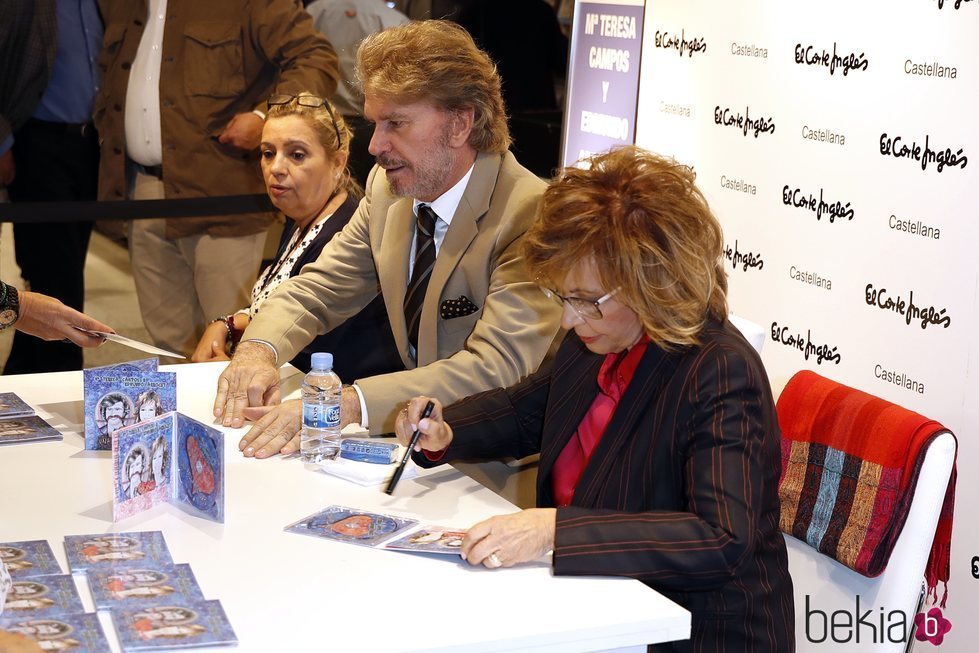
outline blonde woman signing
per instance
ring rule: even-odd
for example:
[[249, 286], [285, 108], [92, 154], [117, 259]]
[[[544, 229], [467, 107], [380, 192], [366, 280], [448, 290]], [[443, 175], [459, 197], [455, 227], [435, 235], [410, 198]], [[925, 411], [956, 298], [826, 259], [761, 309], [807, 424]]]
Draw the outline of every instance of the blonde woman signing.
[[459, 551], [469, 563], [498, 569], [533, 560], [552, 550], [555, 575], [616, 575], [637, 578], [692, 612], [691, 640], [654, 646], [654, 651], [783, 653], [794, 650], [793, 599], [784, 541], [779, 530], [780, 437], [770, 386], [759, 356], [727, 319], [726, 276], [721, 264], [722, 232], [687, 167], [636, 148], [625, 148], [592, 158], [590, 169], [567, 168], [544, 193], [539, 219], [527, 233], [522, 253], [540, 286], [563, 305], [562, 326], [569, 331], [554, 359], [518, 385], [475, 395], [443, 410], [438, 402], [429, 419], [419, 419], [427, 397], [414, 398], [396, 423], [399, 441], [408, 443], [414, 423], [422, 433], [414, 460], [425, 467], [466, 458], [520, 457], [540, 452], [536, 508], [490, 518], [469, 528]]

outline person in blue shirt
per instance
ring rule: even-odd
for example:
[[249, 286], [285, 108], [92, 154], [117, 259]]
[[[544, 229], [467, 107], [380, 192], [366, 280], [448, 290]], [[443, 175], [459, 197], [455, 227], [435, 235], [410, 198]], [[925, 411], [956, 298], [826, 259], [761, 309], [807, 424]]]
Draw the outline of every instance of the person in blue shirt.
[[[33, 34], [20, 42], [12, 34], [12, 44], [3, 47], [20, 48], [20, 55], [6, 60], [9, 67], [25, 59], [41, 62], [36, 48], [43, 45], [47, 84], [41, 84], [37, 74], [32, 77], [36, 104], [6, 138], [0, 138], [0, 157], [5, 155], [12, 167], [8, 189], [11, 202], [84, 200], [96, 199], [99, 152], [98, 137], [90, 120], [100, 77], [96, 63], [101, 47], [103, 28], [96, 0], [14, 0], [8, 5], [33, 5], [33, 23], [22, 20], [21, 25], [33, 24], [26, 33]], [[29, 289], [53, 297], [82, 312], [84, 301], [84, 265], [93, 223], [89, 222], [38, 223], [30, 222], [14, 224], [15, 255]], [[82, 369], [82, 351], [71, 343], [40, 340], [17, 333], [3, 373], [8, 374], [28, 373]], [[1, 74], [19, 74], [9, 68]], [[30, 8], [22, 8], [23, 14], [30, 14]]]

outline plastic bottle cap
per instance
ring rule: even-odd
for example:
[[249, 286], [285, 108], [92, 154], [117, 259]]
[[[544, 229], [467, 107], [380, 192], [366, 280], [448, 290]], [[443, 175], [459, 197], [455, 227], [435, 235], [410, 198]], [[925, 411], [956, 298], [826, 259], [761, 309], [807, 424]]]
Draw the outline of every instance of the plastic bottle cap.
[[318, 352], [311, 355], [311, 369], [322, 370], [331, 370], [333, 363], [333, 357], [332, 353]]

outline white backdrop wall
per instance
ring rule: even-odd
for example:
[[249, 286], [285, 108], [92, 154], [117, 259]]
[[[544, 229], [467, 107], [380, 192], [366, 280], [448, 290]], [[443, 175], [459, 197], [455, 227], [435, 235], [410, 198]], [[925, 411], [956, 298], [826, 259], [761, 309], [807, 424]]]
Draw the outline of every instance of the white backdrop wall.
[[[979, 621], [972, 616], [979, 599], [979, 581], [973, 577], [973, 556], [979, 555], [979, 528], [974, 505], [979, 493], [979, 376], [974, 369], [979, 359], [977, 301], [979, 290], [979, 0], [857, 0], [720, 2], [704, 0], [647, 0], [636, 130], [636, 143], [691, 165], [725, 232], [733, 311], [763, 326], [769, 334], [762, 354], [777, 394], [795, 371], [809, 369], [938, 419], [959, 436], [959, 475], [947, 615], [953, 626], [941, 650], [971, 652], [979, 639]], [[705, 44], [701, 49], [659, 47], [679, 35], [683, 40]]]

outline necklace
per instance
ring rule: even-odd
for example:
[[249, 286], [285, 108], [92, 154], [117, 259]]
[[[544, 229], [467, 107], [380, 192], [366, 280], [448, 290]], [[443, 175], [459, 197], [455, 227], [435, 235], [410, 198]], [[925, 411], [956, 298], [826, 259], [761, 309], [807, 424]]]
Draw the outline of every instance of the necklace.
[[304, 250], [304, 242], [311, 234], [313, 229], [324, 222], [335, 213], [335, 209], [327, 214], [326, 209], [337, 196], [341, 190], [338, 185], [333, 191], [321, 208], [317, 213], [317, 217], [295, 232], [292, 238], [282, 243], [277, 251], [274, 263], [265, 269], [256, 284], [256, 288], [252, 291], [253, 305], [257, 299], [259, 302], [262, 295], [280, 272], [287, 261], [298, 251]]

